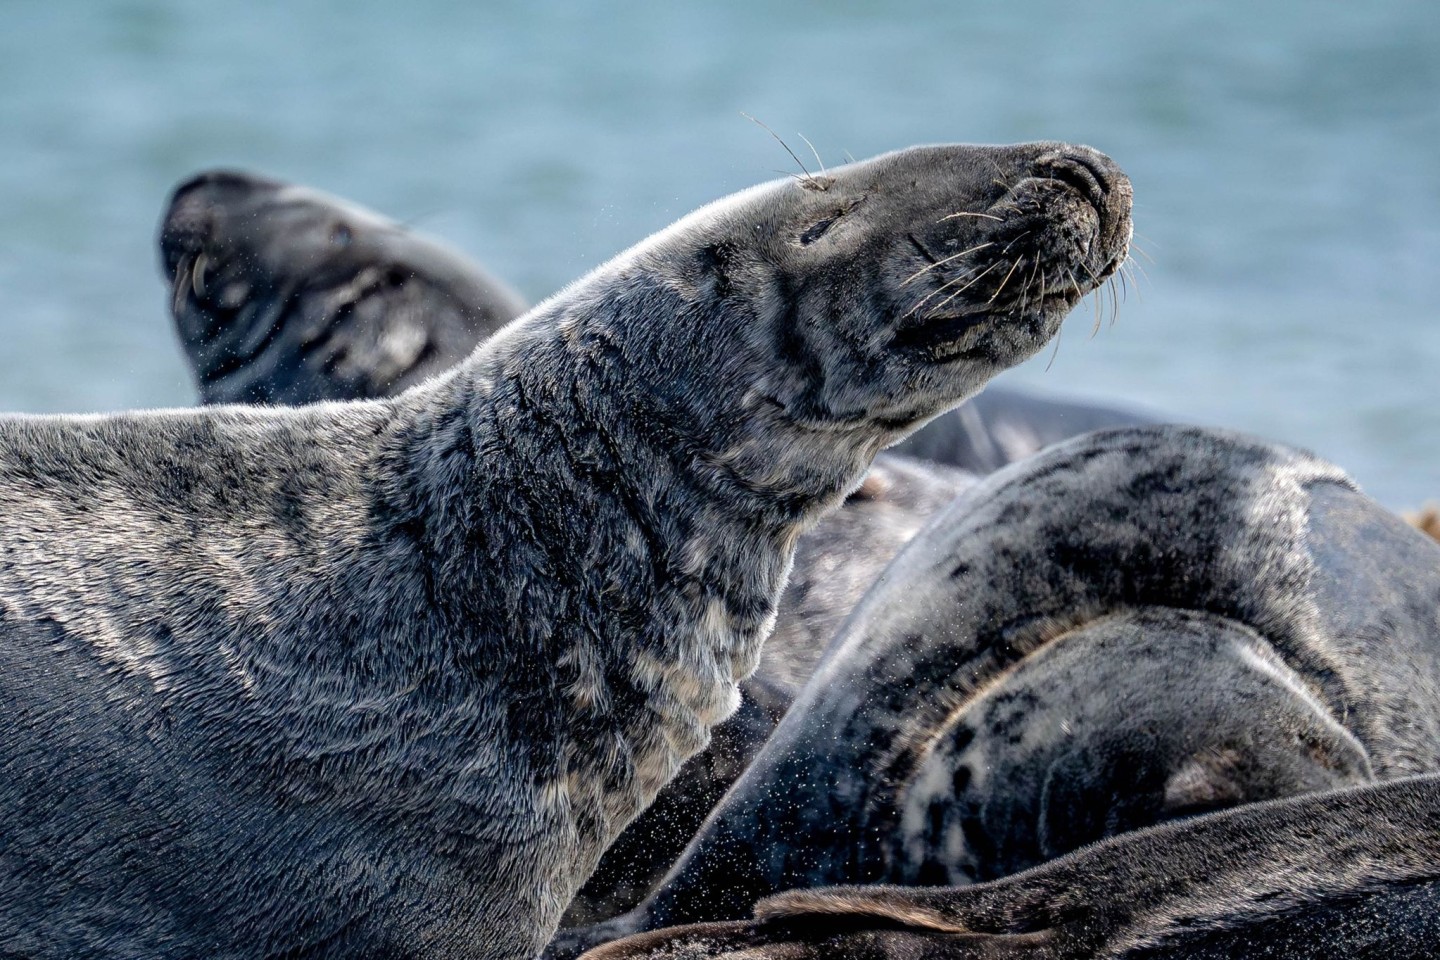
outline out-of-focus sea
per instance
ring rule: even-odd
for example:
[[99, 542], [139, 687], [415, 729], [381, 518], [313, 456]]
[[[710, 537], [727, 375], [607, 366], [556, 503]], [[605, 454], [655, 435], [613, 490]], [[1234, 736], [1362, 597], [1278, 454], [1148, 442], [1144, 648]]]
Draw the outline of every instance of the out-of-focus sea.
[[1114, 155], [1135, 181], [1139, 282], [1092, 339], [1095, 311], [1088, 299], [1068, 323], [1053, 364], [1048, 353], [1006, 376], [1009, 382], [1147, 406], [1183, 419], [1238, 428], [1308, 447], [1343, 465], [1382, 503], [1408, 508], [1440, 493], [1440, 1], [1215, 0], [1203, 3], [875, 1], [585, 4], [577, 0], [256, 2], [4, 0], [0, 16], [0, 410], [89, 411], [193, 403], [193, 390], [170, 327], [154, 249], [154, 229], [169, 187], [201, 166], [238, 165], [317, 185], [451, 240], [536, 300], [702, 202], [795, 169], [779, 145], [740, 111], [764, 120], [813, 164], [805, 136], [829, 165], [920, 142], [1064, 139], [1089, 143]]

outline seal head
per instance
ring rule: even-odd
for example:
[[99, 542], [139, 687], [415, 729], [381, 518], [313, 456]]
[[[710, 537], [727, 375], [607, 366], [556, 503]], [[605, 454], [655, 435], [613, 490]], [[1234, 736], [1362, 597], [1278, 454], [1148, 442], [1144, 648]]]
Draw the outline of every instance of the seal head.
[[525, 310], [524, 302], [504, 284], [452, 250], [352, 203], [306, 188], [239, 171], [215, 170], [199, 174], [175, 188], [160, 227], [161, 266], [171, 287], [171, 311], [205, 403], [237, 402], [286, 404], [383, 396], [400, 391], [459, 362], [483, 339]]

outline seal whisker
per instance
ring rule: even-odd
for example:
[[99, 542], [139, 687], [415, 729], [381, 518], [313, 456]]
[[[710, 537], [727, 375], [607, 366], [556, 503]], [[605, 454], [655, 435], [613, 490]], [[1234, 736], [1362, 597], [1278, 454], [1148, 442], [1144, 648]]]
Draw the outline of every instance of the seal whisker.
[[1128, 277], [1129, 283], [1135, 286], [1136, 290], [1137, 301], [1143, 301], [1143, 295], [1141, 281], [1141, 277], [1135, 273], [1133, 268], [1127, 259], [1126, 263], [1122, 263], [1120, 270]]
[[951, 262], [959, 258], [994, 245], [994, 242], [986, 242], [943, 258], [927, 265], [902, 281], [901, 286], [905, 286], [926, 273], [938, 267]]
[[1005, 218], [982, 212], [960, 211], [942, 217], [937, 223], [942, 223], [948, 220], [957, 218], [966, 217], [982, 218], [992, 220], [998, 222], [1005, 222]]
[[1007, 191], [1013, 190], [1013, 185], [1005, 179], [1005, 171], [1000, 167], [999, 163], [992, 158], [986, 158], [997, 174], [999, 179], [992, 180], [992, 182], [997, 184]]
[[1056, 331], [1055, 342], [1050, 356], [1044, 369], [1047, 374], [1053, 365], [1058, 355], [1061, 337], [1063, 333], [1063, 324], [1061, 329]]
[[999, 261], [987, 267], [971, 280], [933, 308], [932, 313], [941, 309], [980, 280], [986, 275], [1000, 265]]
[[769, 133], [785, 150], [797, 164], [804, 173], [804, 182], [810, 182], [814, 180], [813, 176], [793, 150], [766, 124], [741, 110], [741, 115], [760, 126]]
[[[1017, 312], [1023, 315], [1028, 304], [1034, 281], [1041, 271], [1040, 265], [1037, 261], [1028, 275], [1021, 285], [1021, 296], [1017, 308]], [[1043, 299], [1043, 286], [1039, 296]]]
[[1007, 254], [1010, 249], [1016, 243], [1030, 235], [1031, 231], [1025, 231], [1010, 240], [1001, 251], [1001, 255]]
[[909, 317], [934, 297], [952, 288], [956, 284], [975, 276], [975, 269], [971, 270], [954, 277], [930, 292], [905, 314], [904, 317]]
[[998, 287], [987, 301], [987, 304], [993, 304], [1008, 283], [1011, 278], [1022, 261], [1020, 259], [1016, 259]]
[[[1132, 256], [1127, 256], [1126, 260], [1121, 265], [1122, 270], [1128, 268], [1132, 271], [1132, 279], [1139, 278], [1149, 281], [1148, 274], [1141, 263]], [[1137, 294], [1140, 285], [1137, 281]]]
[[813, 144], [803, 134], [797, 131], [797, 135], [802, 139], [811, 150], [820, 168], [822, 176], [829, 174], [821, 158]]

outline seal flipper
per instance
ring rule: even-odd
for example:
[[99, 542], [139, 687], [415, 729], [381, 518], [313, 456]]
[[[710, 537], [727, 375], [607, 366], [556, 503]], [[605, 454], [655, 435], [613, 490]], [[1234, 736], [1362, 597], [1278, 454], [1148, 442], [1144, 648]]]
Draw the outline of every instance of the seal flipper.
[[932, 932], [871, 921], [839, 919], [832, 916], [802, 916], [786, 919], [700, 924], [663, 930], [608, 944], [584, 955], [582, 960], [943, 960], [1022, 960], [1047, 956], [1041, 952], [1049, 941], [1049, 935], [999, 935]]
[[[1002, 881], [955, 888], [857, 887], [789, 892], [762, 900], [755, 909], [762, 924], [840, 922], [864, 916], [877, 934], [896, 925], [948, 947], [913, 953], [918, 956], [1039, 956], [1049, 960], [1114, 957], [1161, 960], [1235, 960], [1265, 954], [1304, 960], [1383, 951], [1386, 958], [1432, 957], [1440, 935], [1440, 774], [1263, 803], [1116, 837]], [[969, 932], [962, 945], [952, 935]]]

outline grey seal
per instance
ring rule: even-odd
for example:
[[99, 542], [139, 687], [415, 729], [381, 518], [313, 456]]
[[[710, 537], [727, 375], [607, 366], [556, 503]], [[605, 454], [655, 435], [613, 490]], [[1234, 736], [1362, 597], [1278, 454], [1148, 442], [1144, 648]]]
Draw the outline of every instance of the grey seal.
[[[198, 380], [212, 399], [220, 383], [228, 394], [300, 404], [335, 397], [393, 395], [447, 359], [456, 360], [486, 332], [486, 325], [459, 321], [478, 316], [493, 325], [509, 318], [492, 293], [498, 282], [477, 266], [396, 224], [310, 189], [236, 171], [211, 171], [177, 186], [160, 229], [161, 256], [171, 283], [174, 320]], [[609, 849], [565, 916], [568, 927], [592, 923], [632, 908], [660, 879], [700, 826], [710, 809], [756, 753], [803, 684], [840, 621], [901, 546], [972, 480], [968, 474], [882, 453], [860, 490], [798, 541], [796, 560], [758, 671], [742, 684], [743, 707], [714, 731], [710, 749], [692, 760]], [[1133, 411], [991, 387], [952, 412], [941, 415], [894, 449], [931, 460], [987, 473], [1069, 435], [1105, 426], [1144, 421]], [[426, 344], [425, 363], [396, 378], [392, 356], [384, 350], [352, 347], [400, 342]], [[228, 356], [223, 379], [210, 376], [220, 344], [239, 342], [258, 323], [266, 333], [259, 349]], [[375, 284], [382, 275], [404, 277], [403, 286]], [[348, 346], [343, 362], [316, 362]], [[420, 335], [405, 332], [423, 320]]]
[[[236, 171], [210, 171], [178, 185], [161, 222], [160, 253], [168, 268], [174, 320], [193, 370], [208, 400], [220, 393], [274, 402], [307, 403], [338, 397], [376, 398], [395, 395], [443, 363], [458, 360], [513, 312], [492, 294], [497, 284], [484, 270], [400, 225], [308, 188]], [[778, 722], [842, 619], [900, 547], [974, 478], [956, 469], [881, 453], [860, 488], [798, 540], [796, 557], [759, 670], [742, 683], [742, 707], [714, 729], [710, 748], [691, 760], [606, 853], [565, 916], [568, 926], [594, 922], [632, 908], [663, 875]], [[266, 332], [257, 349], [229, 355], [223, 377], [212, 376], [220, 345], [239, 342], [255, 324]], [[398, 342], [424, 344], [423, 360], [396, 377], [394, 353], [378, 347]], [[979, 451], [1000, 449], [983, 431], [971, 438]], [[375, 285], [373, 277], [404, 277], [403, 285]], [[344, 350], [343, 362], [318, 362]]]
[[793, 567], [778, 604], [775, 628], [764, 645], [757, 671], [742, 682], [742, 705], [735, 715], [715, 727], [710, 747], [692, 759], [610, 847], [566, 914], [564, 925], [576, 927], [598, 922], [633, 908], [661, 880], [703, 824], [710, 811], [753, 760], [821, 658], [844, 618], [897, 552], [933, 515], [976, 481], [970, 474], [907, 458], [881, 455], [876, 459], [863, 484], [839, 507], [798, 538]]
[[967, 883], [1008, 875], [1121, 831], [1237, 805], [1440, 769], [1440, 583], [1440, 547], [1359, 493], [1339, 469], [1299, 451], [1233, 433], [1171, 426], [1099, 432], [1069, 441], [992, 476], [960, 498], [907, 546], [857, 608], [784, 721], [658, 890], [632, 913], [595, 927], [561, 933], [550, 950], [557, 958], [626, 934], [668, 925], [744, 917], [757, 898], [786, 889], [859, 882]]
[[1353, 957], [1429, 960], [1440, 942], [1440, 777], [1430, 775], [1254, 804], [1109, 839], [1008, 879], [961, 888], [856, 887], [794, 892], [760, 902], [757, 922], [717, 923], [645, 935], [597, 949], [586, 960], [719, 960], [872, 960], [879, 957], [954, 960], [1257, 960], [1268, 957], [1313, 960]]
[[504, 328], [458, 368], [391, 399], [280, 408], [232, 407], [85, 417], [12, 417], [0, 422], [0, 810], [6, 829], [0, 949], [29, 956], [533, 956], [604, 849], [737, 704], [737, 681], [755, 667], [799, 534], [858, 485], [875, 454], [1049, 340], [1084, 289], [1055, 278], [1074, 271], [1100, 280], [1117, 270], [1129, 244], [1130, 183], [1108, 158], [1088, 148], [1049, 144], [910, 148], [807, 180], [768, 183], [702, 209], [635, 247]]
[[172, 292], [171, 310], [204, 403], [298, 403], [340, 399], [362, 399], [390, 395], [453, 366], [470, 354], [477, 343], [525, 311], [524, 301], [505, 284], [447, 246], [359, 206], [315, 190], [240, 171], [212, 170], [197, 175], [175, 187], [160, 228], [161, 263]]

